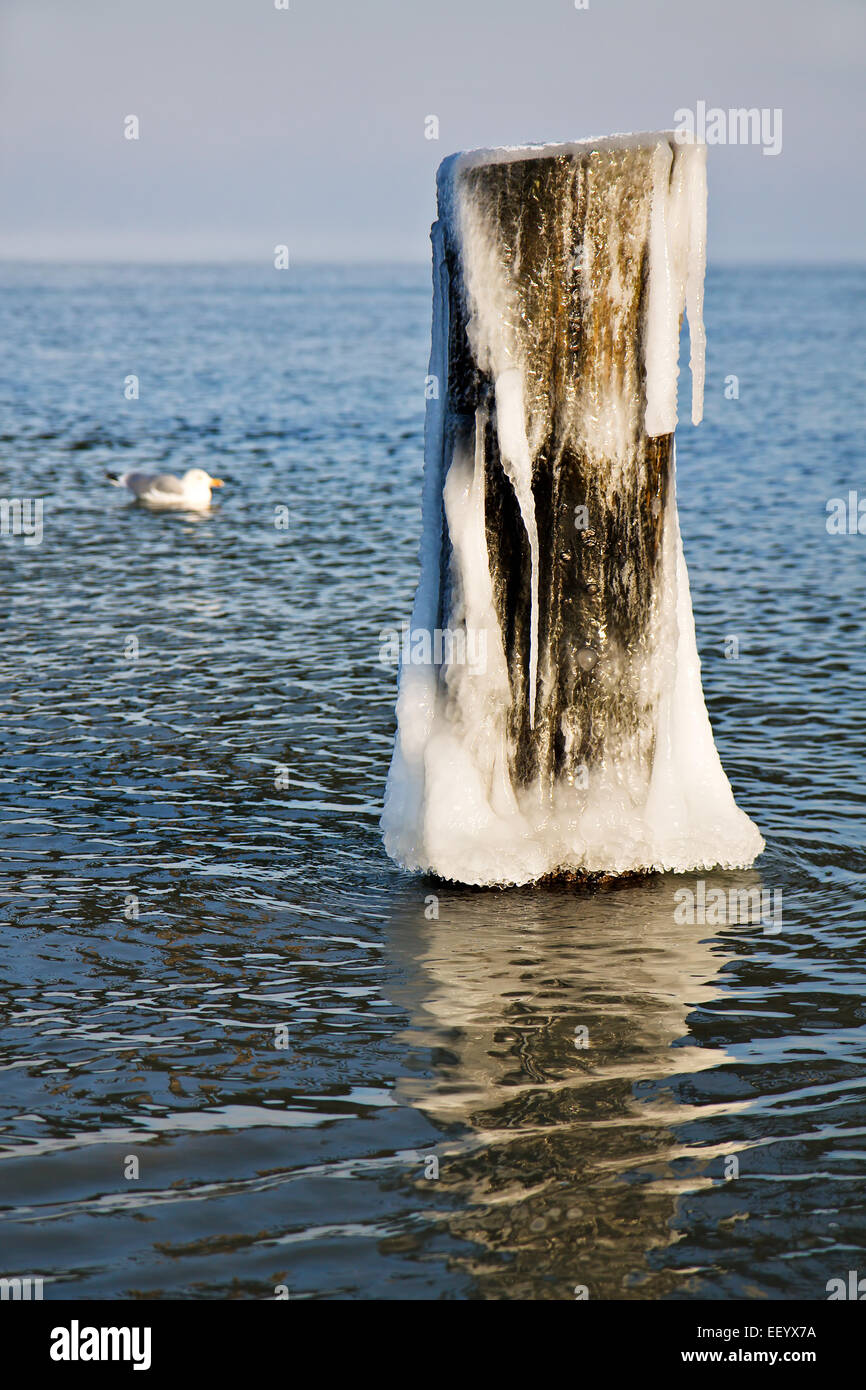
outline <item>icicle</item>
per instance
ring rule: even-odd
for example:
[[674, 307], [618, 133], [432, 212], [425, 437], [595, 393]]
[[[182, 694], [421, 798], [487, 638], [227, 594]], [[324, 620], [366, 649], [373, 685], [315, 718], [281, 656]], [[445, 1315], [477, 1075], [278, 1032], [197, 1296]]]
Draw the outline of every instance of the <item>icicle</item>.
[[706, 257], [706, 148], [695, 144], [678, 145], [674, 148], [666, 141], [657, 146], [653, 161], [653, 184], [650, 235], [650, 282], [645, 344], [646, 392], [647, 396], [646, 431], [651, 437], [673, 432], [677, 423], [677, 392], [680, 325], [684, 308], [688, 314], [692, 387], [692, 423], [697, 424], [702, 420], [705, 367], [705, 333], [703, 319], [703, 291]]
[[673, 263], [673, 250], [668, 222], [669, 191], [673, 152], [669, 144], [665, 141], [656, 147], [652, 162], [652, 193], [649, 241], [649, 299], [645, 333], [646, 405], [645, 428], [650, 437], [674, 432], [677, 421], [677, 397], [679, 313]]
[[534, 728], [538, 658], [539, 597], [538, 592], [538, 534], [532, 485], [532, 463], [526, 432], [523, 380], [520, 371], [512, 369], [500, 373], [495, 382], [498, 439], [503, 462], [515, 492], [530, 548], [531, 578], [530, 662], [529, 671], [529, 708], [530, 726]]
[[704, 287], [706, 262], [707, 206], [706, 146], [688, 147], [689, 244], [686, 289], [686, 310], [688, 318], [690, 341], [690, 368], [692, 379], [692, 424], [699, 425], [703, 417], [706, 337], [703, 315]]

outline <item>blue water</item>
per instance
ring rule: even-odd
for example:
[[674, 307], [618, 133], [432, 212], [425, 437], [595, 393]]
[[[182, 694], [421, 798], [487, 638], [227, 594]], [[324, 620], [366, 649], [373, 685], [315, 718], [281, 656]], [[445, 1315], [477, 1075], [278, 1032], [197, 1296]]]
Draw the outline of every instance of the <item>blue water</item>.
[[[468, 1298], [653, 1298], [826, 1298], [826, 1281], [866, 1267], [866, 1015], [864, 775], [866, 536], [827, 534], [827, 500], [866, 486], [866, 270], [721, 270], [708, 277], [709, 373], [705, 424], [679, 429], [679, 497], [708, 709], [739, 802], [763, 829], [769, 848], [750, 874], [704, 875], [707, 886], [759, 887], [782, 896], [782, 922], [677, 923], [675, 896], [695, 875], [584, 896], [568, 891], [473, 892], [407, 878], [385, 859], [376, 828], [393, 732], [394, 671], [379, 665], [379, 631], [408, 617], [415, 582], [430, 295], [426, 269], [54, 268], [5, 266], [0, 273], [0, 429], [5, 497], [45, 499], [42, 544], [3, 536], [0, 761], [4, 826], [0, 940], [0, 1275], [43, 1276], [47, 1297], [249, 1297]], [[148, 515], [105, 482], [103, 470], [154, 465], [160, 472], [202, 465], [228, 480], [212, 516]], [[140, 377], [140, 399], [123, 398], [127, 375]]]

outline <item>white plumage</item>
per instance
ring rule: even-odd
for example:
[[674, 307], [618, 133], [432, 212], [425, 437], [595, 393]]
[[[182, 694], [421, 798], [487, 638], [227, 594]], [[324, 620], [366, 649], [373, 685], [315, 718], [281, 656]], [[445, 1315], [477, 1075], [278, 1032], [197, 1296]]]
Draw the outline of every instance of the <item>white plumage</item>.
[[200, 467], [189, 470], [180, 478], [172, 474], [155, 474], [131, 471], [118, 475], [110, 472], [105, 474], [114, 485], [126, 487], [142, 503], [151, 508], [159, 510], [206, 510], [211, 504], [211, 488], [223, 486], [223, 480], [213, 477]]

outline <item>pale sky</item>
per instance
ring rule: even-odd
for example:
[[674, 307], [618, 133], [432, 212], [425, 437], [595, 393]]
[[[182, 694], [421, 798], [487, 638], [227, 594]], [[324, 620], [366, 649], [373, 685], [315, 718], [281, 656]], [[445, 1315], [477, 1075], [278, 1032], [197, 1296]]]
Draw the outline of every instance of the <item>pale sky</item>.
[[[269, 0], [0, 0], [0, 256], [43, 259], [268, 259], [281, 242], [296, 260], [428, 260], [437, 163], [457, 148], [570, 139], [621, 131], [672, 128], [678, 108], [782, 108], [784, 141], [778, 157], [765, 156], [759, 146], [721, 145], [709, 150], [711, 260], [864, 260], [866, 219], [866, 2], [859, 0], [592, 0], [584, 11], [567, 0], [294, 0], [286, 12]], [[140, 120], [140, 140], [124, 139], [124, 118], [133, 113]], [[439, 140], [425, 139], [425, 117], [438, 117]]]

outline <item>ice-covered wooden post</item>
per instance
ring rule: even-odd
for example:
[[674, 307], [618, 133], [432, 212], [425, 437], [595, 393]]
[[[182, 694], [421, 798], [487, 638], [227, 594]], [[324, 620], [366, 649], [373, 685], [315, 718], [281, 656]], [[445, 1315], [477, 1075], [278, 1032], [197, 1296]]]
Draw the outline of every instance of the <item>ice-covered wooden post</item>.
[[430, 375], [439, 385], [428, 405], [420, 581], [401, 671], [397, 737], [383, 817], [386, 848], [404, 866], [475, 884], [522, 883], [556, 875], [747, 865], [764, 846], [758, 831], [737, 807], [717, 755], [702, 694], [687, 576], [679, 534], [674, 479], [679, 333], [684, 308], [689, 317], [694, 424], [701, 419], [704, 369], [703, 293], [706, 217], [705, 147], [664, 134], [462, 154], [445, 161], [438, 176], [439, 218], [434, 227], [434, 315]]

